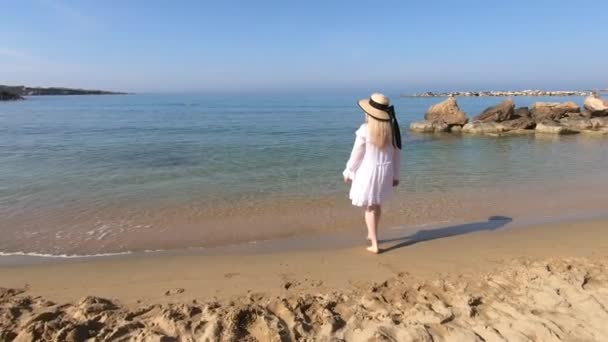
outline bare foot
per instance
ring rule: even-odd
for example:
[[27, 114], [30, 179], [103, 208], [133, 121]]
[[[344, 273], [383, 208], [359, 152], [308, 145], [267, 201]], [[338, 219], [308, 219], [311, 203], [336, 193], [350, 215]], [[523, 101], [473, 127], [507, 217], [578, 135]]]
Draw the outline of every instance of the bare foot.
[[372, 240], [370, 236], [369, 235], [365, 238], [369, 241], [371, 241]]
[[379, 253], [379, 250], [377, 246], [369, 246], [371, 247], [367, 247], [366, 250], [372, 253], [377, 254]]

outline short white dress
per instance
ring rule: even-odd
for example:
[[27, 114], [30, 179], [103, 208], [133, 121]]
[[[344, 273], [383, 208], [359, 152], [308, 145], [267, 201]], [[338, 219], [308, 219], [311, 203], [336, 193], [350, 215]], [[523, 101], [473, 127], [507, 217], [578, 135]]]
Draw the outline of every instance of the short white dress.
[[362, 207], [383, 204], [387, 199], [391, 197], [393, 190], [393, 180], [398, 180], [400, 172], [400, 150], [391, 144], [387, 144], [381, 149], [377, 148], [369, 139], [367, 124], [364, 124], [355, 132], [356, 138], [352, 152], [342, 176], [350, 178], [352, 182], [349, 197], [352, 201], [352, 205]]

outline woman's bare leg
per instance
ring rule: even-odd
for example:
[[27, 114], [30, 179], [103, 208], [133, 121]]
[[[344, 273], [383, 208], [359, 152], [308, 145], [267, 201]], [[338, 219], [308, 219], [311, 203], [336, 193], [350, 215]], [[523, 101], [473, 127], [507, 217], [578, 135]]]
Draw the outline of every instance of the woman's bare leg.
[[[382, 211], [380, 205], [376, 205], [378, 206], [374, 206], [378, 209], [373, 212], [375, 213], [374, 218], [376, 230], [378, 229], [379, 225], [379, 223]], [[369, 229], [369, 227], [368, 226], [368, 231], [367, 240], [371, 241], [372, 239]], [[366, 219], [367, 221], [367, 218]]]
[[380, 206], [376, 205], [372, 205], [367, 207], [365, 211], [365, 219], [368, 230], [368, 238], [370, 239], [371, 245], [367, 250], [374, 253], [378, 253], [379, 249], [378, 247], [377, 234], [377, 223], [379, 222], [380, 214]]

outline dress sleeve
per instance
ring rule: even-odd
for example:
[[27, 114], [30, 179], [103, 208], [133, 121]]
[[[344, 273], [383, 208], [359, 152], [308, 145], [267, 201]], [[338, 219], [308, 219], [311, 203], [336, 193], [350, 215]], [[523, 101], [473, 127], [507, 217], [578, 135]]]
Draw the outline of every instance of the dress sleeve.
[[393, 179], [395, 180], [399, 180], [400, 178], [401, 155], [401, 149], [395, 147], [394, 149], [393, 162], [392, 160], [393, 166]]
[[345, 178], [354, 179], [355, 173], [361, 164], [362, 161], [365, 154], [366, 137], [365, 132], [365, 128], [363, 125], [356, 133], [356, 137], [354, 145], [349, 159], [343, 172], [343, 175]]

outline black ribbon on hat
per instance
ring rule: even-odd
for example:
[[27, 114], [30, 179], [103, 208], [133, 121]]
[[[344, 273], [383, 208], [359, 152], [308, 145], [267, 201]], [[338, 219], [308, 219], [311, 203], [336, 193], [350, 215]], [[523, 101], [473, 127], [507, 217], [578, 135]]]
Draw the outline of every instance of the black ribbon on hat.
[[387, 112], [389, 115], [389, 119], [384, 119], [378, 118], [368, 113], [367, 114], [371, 116], [375, 119], [381, 121], [390, 121], [393, 135], [393, 145], [401, 150], [402, 146], [400, 128], [396, 117], [395, 112], [394, 106], [390, 105], [385, 105], [378, 103], [374, 101], [370, 97], [369, 104], [370, 106], [376, 109]]

